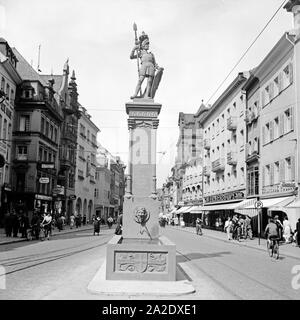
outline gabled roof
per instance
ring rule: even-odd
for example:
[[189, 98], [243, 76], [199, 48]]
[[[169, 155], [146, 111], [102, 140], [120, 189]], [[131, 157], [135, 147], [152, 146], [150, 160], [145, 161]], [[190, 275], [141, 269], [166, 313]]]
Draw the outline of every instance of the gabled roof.
[[43, 85], [47, 85], [43, 79], [33, 68], [17, 50], [16, 48], [12, 48], [13, 52], [17, 58], [18, 59], [17, 70], [23, 81], [24, 80], [34, 81], [38, 81]]

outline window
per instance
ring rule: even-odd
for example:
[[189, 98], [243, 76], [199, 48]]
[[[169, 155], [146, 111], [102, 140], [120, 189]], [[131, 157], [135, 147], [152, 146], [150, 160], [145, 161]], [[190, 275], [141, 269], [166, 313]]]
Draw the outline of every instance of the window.
[[81, 146], [79, 146], [79, 157], [80, 157], [84, 159], [84, 148]]
[[271, 169], [270, 165], [266, 165], [265, 168], [265, 178], [264, 183], [265, 181], [264, 185], [266, 186], [270, 185], [271, 179], [270, 180], [271, 176]]
[[7, 121], [8, 120], [4, 119], [3, 128], [3, 134], [2, 138], [5, 140], [3, 141], [7, 140]]
[[9, 123], [8, 128], [8, 139], [12, 139], [11, 138], [12, 129], [11, 131], [12, 126], [11, 123]]
[[283, 76], [282, 74], [283, 80], [283, 89], [284, 89], [290, 85], [293, 81], [293, 68], [292, 63], [289, 63], [283, 70]]
[[44, 133], [45, 127], [45, 120], [42, 116], [41, 121], [41, 133]]
[[280, 92], [280, 85], [279, 76], [277, 76], [274, 80], [274, 97], [278, 96], [278, 95]]
[[264, 142], [265, 144], [270, 142], [270, 123], [266, 123], [264, 127], [263, 128], [263, 136]]
[[289, 157], [285, 159], [285, 181], [290, 181], [294, 180], [292, 178], [292, 168], [291, 157]]
[[46, 123], [46, 127], [45, 134], [48, 138], [49, 136], [49, 122], [47, 121]]
[[52, 141], [53, 137], [53, 128], [54, 130], [53, 125], [50, 125], [50, 138]]
[[6, 89], [6, 96], [7, 100], [9, 100], [10, 90], [10, 86], [7, 82]]
[[287, 133], [291, 131], [292, 129], [293, 131], [293, 115], [292, 117], [293, 113], [292, 114], [293, 110], [294, 109], [291, 108], [287, 109], [284, 113], [284, 133]]
[[13, 106], [14, 102], [14, 91], [15, 90], [11, 89], [10, 98], [10, 102]]
[[47, 152], [48, 151], [44, 150], [44, 157], [43, 161], [47, 162], [45, 161], [47, 161]]
[[274, 139], [277, 139], [279, 136], [279, 119], [277, 116], [274, 120], [274, 131], [273, 136], [274, 134]]
[[54, 128], [54, 141], [57, 142], [57, 136], [58, 132], [57, 128]]
[[27, 155], [28, 153], [27, 146], [17, 146], [17, 160], [27, 160]]
[[258, 195], [259, 193], [259, 171], [257, 166], [255, 167], [250, 167], [247, 171], [247, 193], [249, 196], [252, 195]]
[[43, 150], [40, 146], [39, 151], [39, 161], [42, 161], [43, 159], [42, 160]]
[[19, 131], [29, 131], [30, 122], [30, 118], [29, 115], [21, 115], [20, 118], [19, 127]]
[[240, 170], [240, 184], [243, 185], [244, 185], [245, 181], [245, 172], [244, 167], [241, 167]]
[[91, 131], [87, 130], [87, 140], [89, 143], [90, 139], [90, 132]]
[[280, 161], [274, 163], [274, 182], [272, 183], [277, 184], [280, 182], [280, 178], [279, 173], [280, 175], [279, 166], [279, 162]]

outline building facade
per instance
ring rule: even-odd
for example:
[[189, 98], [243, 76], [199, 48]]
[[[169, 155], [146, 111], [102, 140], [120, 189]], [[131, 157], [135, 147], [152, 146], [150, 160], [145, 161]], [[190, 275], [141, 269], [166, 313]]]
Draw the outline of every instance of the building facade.
[[11, 210], [12, 203], [11, 190], [11, 164], [12, 142], [12, 129], [15, 105], [16, 87], [21, 83], [21, 79], [16, 69], [17, 63], [18, 62], [16, 57], [6, 40], [2, 38], [0, 38], [0, 94], [0, 156], [1, 160], [0, 173], [0, 197], [1, 201], [0, 206], [0, 223], [1, 225], [5, 213]]
[[41, 213], [54, 210], [53, 190], [57, 184], [57, 178], [59, 161], [58, 156], [59, 152], [60, 130], [61, 124], [63, 120], [63, 115], [56, 97], [55, 98], [54, 79], [50, 79], [46, 82], [29, 64], [15, 48], [14, 53], [18, 61], [17, 70], [23, 80], [17, 89], [13, 130], [12, 157], [12, 189], [13, 193], [15, 210], [19, 213], [26, 212], [30, 215], [35, 210]]
[[91, 221], [92, 217], [95, 213], [95, 200], [96, 178], [96, 170], [97, 162], [96, 164], [97, 144], [97, 135], [100, 130], [97, 127], [91, 120], [91, 116], [87, 112], [81, 105], [79, 109], [80, 115], [77, 131], [78, 132], [77, 141], [77, 160], [75, 185], [76, 205], [76, 213], [82, 216], [86, 216], [87, 220]]

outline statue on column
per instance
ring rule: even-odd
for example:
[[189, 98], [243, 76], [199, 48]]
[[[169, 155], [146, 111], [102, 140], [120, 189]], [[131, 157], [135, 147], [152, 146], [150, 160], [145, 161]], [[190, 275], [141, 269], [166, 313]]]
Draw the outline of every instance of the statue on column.
[[[155, 57], [153, 53], [149, 52], [149, 39], [148, 35], [143, 32], [142, 33], [138, 40], [137, 37], [137, 28], [135, 23], [133, 27], [135, 32], [135, 45], [132, 50], [130, 55], [130, 59], [137, 59], [138, 75], [139, 76], [137, 84], [134, 95], [130, 99], [141, 98], [148, 98], [153, 99], [160, 82], [164, 69], [159, 67], [156, 62]], [[141, 87], [143, 82], [146, 77], [147, 79], [147, 85], [143, 93]]]

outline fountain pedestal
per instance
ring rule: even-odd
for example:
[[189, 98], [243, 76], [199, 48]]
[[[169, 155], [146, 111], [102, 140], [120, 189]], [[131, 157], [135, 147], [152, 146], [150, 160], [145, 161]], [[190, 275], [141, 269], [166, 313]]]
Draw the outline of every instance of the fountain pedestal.
[[126, 104], [126, 112], [129, 116], [128, 120], [129, 136], [129, 152], [128, 171], [126, 191], [123, 208], [123, 232], [122, 236], [114, 236], [107, 246], [106, 275], [106, 280], [157, 280], [176, 281], [176, 249], [175, 244], [171, 243], [167, 238], [159, 235], [159, 225], [158, 221], [159, 211], [159, 202], [157, 198], [156, 187], [156, 142], [157, 130], [159, 122], [158, 118], [161, 108], [161, 104], [156, 103], [151, 99], [146, 99], [138, 98]]

